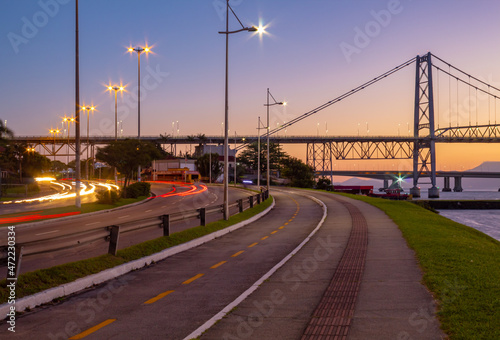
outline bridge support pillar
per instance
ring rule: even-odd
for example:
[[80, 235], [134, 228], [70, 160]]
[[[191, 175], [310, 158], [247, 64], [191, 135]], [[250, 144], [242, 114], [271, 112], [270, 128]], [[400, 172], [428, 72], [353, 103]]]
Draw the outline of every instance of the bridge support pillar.
[[[441, 190], [444, 192], [450, 192], [452, 191], [450, 185], [450, 177], [444, 177], [444, 188]], [[455, 182], [456, 184], [456, 180], [455, 178]]]
[[413, 197], [417, 198], [420, 198], [421, 196], [421, 192], [419, 187], [413, 187], [410, 189], [410, 193]]
[[432, 187], [428, 189], [428, 198], [439, 198], [439, 188], [436, 187]]
[[428, 190], [429, 198], [439, 198], [439, 189], [436, 185], [436, 165], [435, 142], [434, 108], [433, 91], [431, 52], [430, 52], [425, 55], [416, 57], [416, 75], [415, 92], [414, 115], [414, 137], [413, 160], [413, 191], [417, 192], [419, 179], [422, 175], [427, 174], [430, 178], [432, 187]]
[[460, 176], [454, 176], [455, 184], [453, 191], [456, 192], [461, 192], [463, 191], [462, 184], [462, 177]]
[[383, 182], [383, 187], [384, 189], [388, 189], [389, 187], [389, 181], [388, 179], [384, 179]]

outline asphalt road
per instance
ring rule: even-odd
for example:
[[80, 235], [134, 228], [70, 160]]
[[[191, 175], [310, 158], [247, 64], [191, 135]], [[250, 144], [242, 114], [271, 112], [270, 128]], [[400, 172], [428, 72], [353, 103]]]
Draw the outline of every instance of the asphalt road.
[[[49, 220], [41, 222], [16, 226], [16, 244], [37, 241], [35, 245], [25, 247], [21, 268], [22, 273], [97, 256], [107, 253], [108, 243], [105, 238], [107, 232], [106, 227], [112, 225], [123, 225], [138, 220], [152, 218], [165, 214], [186, 213], [194, 209], [222, 204], [223, 200], [223, 191], [221, 186], [209, 186], [207, 190], [198, 194], [182, 196], [162, 195], [172, 192], [172, 185], [161, 183], [152, 183], [152, 192], [159, 196], [141, 203], [106, 212], [78, 215], [66, 218]], [[152, 227], [135, 231], [120, 234], [119, 249], [123, 248], [162, 236], [163, 230], [157, 227]], [[76, 246], [54, 252], [30, 255], [46, 248], [48, 244], [60, 243], [64, 241]], [[172, 223], [171, 231], [176, 232], [199, 225], [199, 220], [192, 219]], [[250, 196], [251, 192], [245, 190], [230, 188], [229, 203]], [[0, 228], [0, 244], [6, 244], [7, 228]], [[99, 239], [85, 244], [85, 238], [94, 236], [96, 231], [104, 234]], [[176, 193], [185, 193], [193, 189], [189, 187], [176, 186]], [[221, 214], [207, 215], [207, 222], [223, 218]], [[0, 268], [0, 276], [4, 276], [6, 268]], [[64, 239], [52, 240], [56, 237], [65, 237]], [[202, 186], [198, 185], [196, 189], [200, 190]]]
[[[75, 295], [56, 305], [38, 308], [17, 318], [16, 334], [9, 334], [10, 339], [66, 339], [77, 334], [86, 335], [85, 339], [182, 339], [209, 319], [248, 288], [300, 244], [317, 225], [323, 214], [322, 208], [313, 200], [291, 193], [275, 192], [276, 206], [270, 213], [245, 227], [203, 245], [168, 258], [147, 268], [127, 274], [91, 290]], [[0, 334], [6, 334], [8, 325], [1, 324]], [[264, 310], [270, 306], [263, 305]]]

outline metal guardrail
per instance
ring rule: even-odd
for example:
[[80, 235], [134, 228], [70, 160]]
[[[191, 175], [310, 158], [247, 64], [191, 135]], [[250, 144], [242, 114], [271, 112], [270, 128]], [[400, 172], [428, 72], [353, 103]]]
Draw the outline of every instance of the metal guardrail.
[[[69, 234], [16, 244], [15, 249], [16, 258], [14, 263], [15, 273], [7, 271], [7, 277], [18, 277], [20, 270], [22, 257], [54, 252], [81, 246], [97, 241], [102, 240], [109, 242], [108, 253], [116, 256], [119, 243], [119, 236], [122, 234], [152, 227], [163, 228], [163, 236], [169, 236], [171, 233], [170, 227], [173, 222], [192, 219], [200, 219], [200, 226], [206, 226], [206, 216], [217, 213], [223, 214], [223, 204], [209, 207], [196, 209], [170, 214], [166, 214], [155, 217], [130, 221], [122, 224], [96, 228], [84, 231]], [[255, 203], [259, 204], [269, 197], [269, 191], [264, 191], [258, 194], [250, 196], [244, 199], [240, 199], [228, 206], [232, 208], [238, 207], [238, 213], [254, 207]], [[13, 265], [8, 254], [9, 245], [0, 245], [0, 266]]]

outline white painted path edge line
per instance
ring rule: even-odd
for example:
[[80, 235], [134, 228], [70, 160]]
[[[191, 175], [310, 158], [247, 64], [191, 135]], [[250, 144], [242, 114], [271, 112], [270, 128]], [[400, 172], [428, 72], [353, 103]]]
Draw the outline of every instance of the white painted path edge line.
[[194, 331], [182, 340], [190, 340], [198, 337], [226, 315], [235, 307], [238, 305], [251, 294], [258, 289], [260, 285], [280, 268], [306, 244], [310, 239], [322, 226], [327, 216], [327, 207], [322, 201], [312, 196], [302, 195], [321, 205], [323, 209], [323, 216], [321, 220], [312, 232], [294, 249], [284, 258], [272, 268], [244, 292], [232, 302]]

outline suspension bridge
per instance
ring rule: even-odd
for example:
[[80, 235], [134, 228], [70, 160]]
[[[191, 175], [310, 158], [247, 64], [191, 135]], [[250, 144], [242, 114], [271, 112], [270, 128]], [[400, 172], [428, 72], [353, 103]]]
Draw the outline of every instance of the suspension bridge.
[[[333, 160], [368, 160], [411, 159], [413, 163], [412, 179], [413, 183], [410, 193], [415, 197], [421, 197], [419, 184], [431, 184], [428, 192], [429, 198], [439, 198], [439, 190], [436, 184], [436, 143], [500, 143], [500, 124], [497, 124], [497, 102], [500, 98], [500, 89], [477, 78], [429, 52], [424, 55], [413, 58], [353, 89], [273, 129], [270, 129], [259, 138], [270, 138], [270, 142], [285, 144], [306, 144], [306, 161], [320, 174], [325, 175], [334, 173]], [[282, 131], [347, 98], [354, 95], [412, 65], [416, 68], [415, 81], [413, 136], [278, 136], [278, 132]], [[17, 141], [26, 143], [32, 147], [41, 147], [49, 157], [73, 156], [75, 151], [75, 139], [69, 137], [15, 137]], [[162, 145], [175, 154], [175, 149], [178, 144], [201, 145], [209, 143], [223, 144], [224, 140], [222, 136], [203, 136], [141, 136], [141, 140], [148, 140]], [[436, 127], [435, 116], [435, 100], [448, 101], [448, 125], [444, 127]], [[114, 137], [97, 137], [93, 136], [88, 138], [88, 143], [83, 139], [82, 155], [90, 151], [90, 157], [94, 157], [96, 147], [113, 141]], [[240, 150], [250, 143], [257, 141], [258, 136], [238, 136], [228, 141], [235, 144], [236, 151]], [[487, 98], [487, 105], [481, 106], [478, 97]], [[430, 183], [422, 183], [423, 177], [429, 177]], [[455, 181], [461, 180], [461, 176], [454, 174]], [[460, 183], [455, 182], [455, 188], [460, 187]], [[445, 187], [449, 188], [449, 178]], [[487, 120], [483, 117], [487, 111]]]

